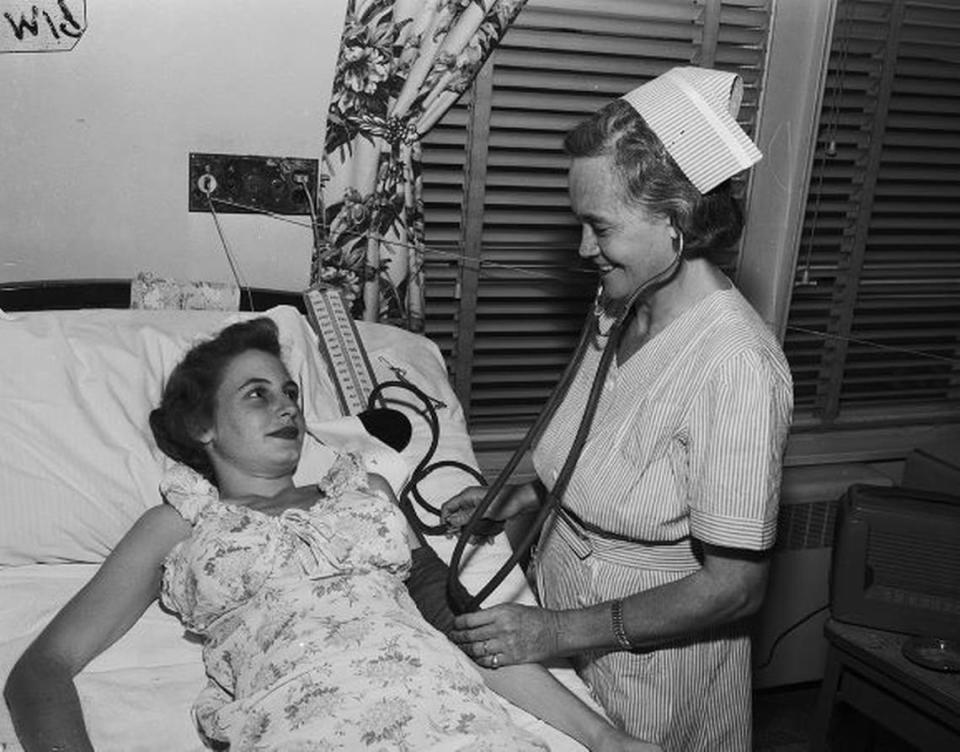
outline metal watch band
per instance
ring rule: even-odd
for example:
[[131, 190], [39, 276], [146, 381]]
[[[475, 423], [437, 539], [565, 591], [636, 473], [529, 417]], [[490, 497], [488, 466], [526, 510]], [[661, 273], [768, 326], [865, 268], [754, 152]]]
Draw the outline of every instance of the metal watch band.
[[611, 603], [611, 613], [612, 629], [616, 640], [620, 647], [626, 650], [632, 650], [633, 647], [624, 629], [623, 616], [623, 600], [617, 599]]

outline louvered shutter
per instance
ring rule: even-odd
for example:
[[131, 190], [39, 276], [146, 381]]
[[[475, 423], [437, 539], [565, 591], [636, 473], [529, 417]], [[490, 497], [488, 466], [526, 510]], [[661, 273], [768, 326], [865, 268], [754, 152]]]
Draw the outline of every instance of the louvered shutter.
[[596, 277], [581, 267], [576, 253], [580, 231], [569, 211], [563, 136], [569, 129], [605, 103], [676, 65], [696, 64], [741, 72], [746, 86], [740, 118], [748, 132], [753, 132], [770, 14], [768, 0], [529, 0], [468, 96], [464, 97], [425, 138], [423, 162], [427, 255], [426, 264], [427, 334], [441, 345], [473, 428], [528, 425], [538, 412], [571, 355], [595, 289]]
[[798, 416], [824, 426], [867, 420], [909, 421], [960, 418], [960, 134], [960, 5], [952, 2], [910, 2], [903, 0], [839, 0], [795, 282], [784, 346], [793, 371]]

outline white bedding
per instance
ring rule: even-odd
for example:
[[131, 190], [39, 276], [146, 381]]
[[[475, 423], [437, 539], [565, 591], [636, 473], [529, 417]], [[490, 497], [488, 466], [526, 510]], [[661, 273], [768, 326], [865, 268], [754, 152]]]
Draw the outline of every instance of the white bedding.
[[[23, 649], [67, 599], [92, 576], [103, 556], [144, 509], [158, 502], [155, 486], [165, 465], [147, 433], [146, 414], [158, 398], [164, 374], [196, 337], [216, 330], [240, 314], [196, 312], [88, 311], [33, 313], [0, 319], [0, 493], [0, 685]], [[204, 682], [199, 645], [186, 638], [179, 621], [154, 604], [132, 630], [84, 670], [76, 682], [96, 750], [162, 752], [204, 750], [190, 718], [190, 706]], [[446, 405], [439, 409], [441, 442], [434, 460], [456, 460], [477, 466], [462, 416], [437, 347], [424, 338], [384, 326], [359, 323], [378, 380], [396, 380], [398, 367], [414, 385]], [[333, 392], [323, 368], [315, 362], [316, 344], [304, 319], [291, 308], [270, 311], [279, 323], [291, 370], [314, 400], [304, 407], [308, 425], [321, 426], [335, 418]], [[470, 547], [465, 556], [464, 584], [475, 593], [509, 554], [509, 545], [501, 535], [493, 545]], [[414, 437], [403, 455], [410, 468], [417, 465], [432, 440], [427, 423], [417, 413], [419, 402], [397, 392], [390, 403], [410, 416]], [[453, 467], [430, 474], [420, 489], [435, 505], [474, 480]], [[556, 751], [581, 751], [584, 747], [512, 706], [517, 720], [542, 736]], [[486, 602], [532, 602], [533, 597], [520, 571], [515, 569]], [[19, 750], [5, 705], [0, 710], [0, 751]], [[585, 688], [569, 667], [558, 667], [553, 673], [592, 706]], [[447, 561], [456, 541], [440, 537], [430, 541]]]
[[[94, 661], [79, 676], [76, 683], [94, 746], [100, 752], [204, 752], [190, 715], [191, 704], [205, 683], [199, 644], [187, 638], [178, 620], [154, 604], [128, 633]], [[94, 574], [97, 564], [61, 564], [57, 565], [30, 565], [0, 570], [0, 592], [5, 606], [0, 612], [0, 676], [4, 680], [17, 656], [60, 606]], [[505, 702], [516, 722], [540, 735], [557, 752], [581, 752], [584, 747], [521, 710]], [[6, 752], [20, 751], [8, 714], [4, 711], [0, 713], [0, 746]], [[593, 704], [582, 683], [568, 666], [552, 669], [556, 676], [588, 703]], [[479, 570], [466, 579], [468, 585], [482, 576]]]

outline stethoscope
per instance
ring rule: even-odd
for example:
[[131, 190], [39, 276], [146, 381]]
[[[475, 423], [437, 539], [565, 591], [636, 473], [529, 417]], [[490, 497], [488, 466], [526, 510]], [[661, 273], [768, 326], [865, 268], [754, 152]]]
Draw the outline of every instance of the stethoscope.
[[540, 438], [564, 398], [591, 343], [599, 333], [602, 310], [600, 303], [602, 288], [598, 290], [596, 302], [588, 315], [573, 357], [561, 377], [540, 414], [528, 431], [497, 478], [488, 488], [483, 498], [460, 533], [450, 561], [447, 588], [452, 606], [460, 613], [475, 611], [534, 545], [547, 518], [555, 512], [562, 515], [569, 514], [561, 501], [586, 441], [599, 403], [607, 373], [620, 342], [623, 326], [637, 302], [672, 280], [681, 266], [683, 248], [682, 239], [672, 262], [664, 269], [651, 277], [633, 291], [607, 331], [607, 338], [579, 425], [568, 454], [553, 486], [549, 489], [533, 523], [510, 557], [480, 590], [465, 604], [456, 599], [456, 593], [465, 591], [459, 581], [460, 566], [467, 542], [477, 534], [481, 526], [489, 523], [483, 520], [484, 515], [512, 476], [521, 460]]

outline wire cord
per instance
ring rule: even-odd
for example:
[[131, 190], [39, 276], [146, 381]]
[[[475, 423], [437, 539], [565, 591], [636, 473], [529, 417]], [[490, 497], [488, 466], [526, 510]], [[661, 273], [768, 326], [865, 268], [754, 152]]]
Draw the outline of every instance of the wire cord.
[[247, 297], [249, 307], [251, 311], [255, 310], [253, 302], [252, 292], [249, 286], [244, 280], [240, 272], [239, 267], [227, 241], [220, 222], [209, 193], [205, 193], [210, 211], [212, 217], [233, 276], [239, 290], [245, 292]]
[[768, 650], [766, 658], [760, 663], [754, 666], [755, 670], [762, 670], [772, 663], [776, 649], [782, 640], [795, 630], [825, 610], [829, 609], [830, 604], [828, 603], [817, 608], [806, 614], [783, 630], [775, 639]]
[[[486, 278], [495, 278], [496, 273], [502, 271], [536, 278], [561, 282], [570, 282], [571, 275], [595, 278], [596, 272], [582, 267], [562, 267], [563, 274], [509, 264], [478, 259], [459, 253], [431, 246], [424, 249], [434, 255], [448, 258], [464, 266], [473, 266]], [[928, 359], [960, 366], [960, 360], [921, 350], [903, 347], [894, 347], [870, 340], [835, 335], [828, 332], [790, 325], [785, 327], [789, 331], [815, 336], [823, 340], [837, 340], [867, 346], [881, 350], [897, 352], [919, 358]], [[307, 223], [257, 207], [250, 206], [223, 199], [207, 196], [211, 201], [257, 213], [302, 227], [314, 233], [313, 223]], [[373, 239], [387, 246], [393, 246], [410, 250], [416, 250], [416, 246], [406, 242], [372, 233], [344, 233], [344, 237], [365, 237]], [[336, 248], [326, 248], [320, 255], [321, 262], [336, 254]]]

